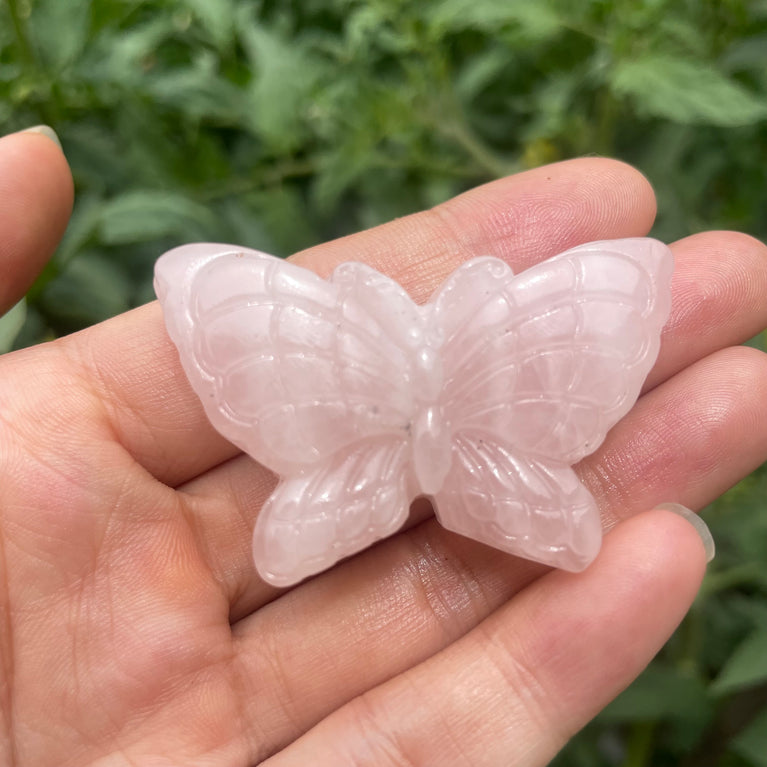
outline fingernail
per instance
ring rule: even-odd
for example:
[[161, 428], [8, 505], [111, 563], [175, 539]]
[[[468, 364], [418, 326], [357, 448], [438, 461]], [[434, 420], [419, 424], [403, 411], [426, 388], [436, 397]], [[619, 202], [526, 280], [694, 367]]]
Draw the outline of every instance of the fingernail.
[[31, 127], [21, 131], [21, 133], [37, 133], [45, 136], [57, 144], [58, 147], [63, 150], [61, 143], [55, 131], [49, 126], [44, 124]]
[[686, 507], [677, 503], [669, 502], [658, 505], [656, 509], [666, 510], [678, 515], [686, 520], [693, 526], [700, 537], [706, 553], [706, 562], [708, 563], [712, 561], [715, 555], [715, 543], [712, 535], [707, 525], [699, 515]]

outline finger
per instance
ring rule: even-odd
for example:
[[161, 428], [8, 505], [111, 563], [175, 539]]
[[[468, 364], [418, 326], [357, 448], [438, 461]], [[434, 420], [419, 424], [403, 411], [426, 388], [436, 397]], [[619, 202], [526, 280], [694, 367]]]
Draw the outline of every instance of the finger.
[[578, 466], [578, 472], [603, 511], [603, 525], [608, 529], [625, 516], [636, 512], [637, 506], [646, 508], [665, 498], [674, 498], [692, 509], [701, 509], [767, 460], [767, 414], [763, 405], [767, 398], [767, 354], [745, 347], [732, 347], [713, 354], [681, 372], [640, 399], [635, 408], [610, 432], [600, 449]]
[[[339, 261], [364, 260], [401, 282], [416, 299], [423, 300], [452, 268], [470, 256], [487, 253], [506, 259], [516, 270], [582, 241], [645, 234], [652, 222], [656, 203], [647, 181], [638, 172], [621, 163], [600, 159], [584, 159], [542, 168], [485, 185], [433, 209], [297, 254], [295, 261], [325, 274]], [[117, 437], [144, 467], [161, 480], [175, 487], [235, 454], [231, 446], [213, 432], [199, 402], [181, 373], [176, 351], [166, 336], [157, 307], [149, 306], [67, 340], [103, 402]]]
[[470, 764], [476, 767], [499, 767], [510, 764], [526, 767], [546, 764], [571, 737], [641, 672], [679, 623], [696, 595], [705, 569], [705, 551], [693, 526], [667, 511], [643, 513], [615, 530], [607, 539], [601, 555], [587, 571], [576, 575], [557, 571], [544, 576], [442, 652], [342, 707], [289, 747], [266, 762], [271, 767], [312, 764], [342, 767], [363, 764]]
[[[99, 390], [121, 439], [135, 456], [162, 480], [171, 484], [233, 454], [233, 448], [211, 427], [178, 364], [176, 353], [161, 325], [159, 309], [153, 304], [117, 319], [89, 333], [85, 357], [89, 377], [95, 382], [102, 381]], [[761, 290], [767, 290], [767, 260], [763, 246], [751, 238], [725, 233], [712, 233], [687, 239], [678, 244], [676, 282], [679, 286], [681, 315], [677, 320], [675, 308], [670, 325], [678, 329], [681, 341], [671, 345], [674, 335], [666, 335], [657, 368], [650, 385], [655, 385], [691, 359], [729, 343], [737, 343], [757, 330], [765, 319], [765, 304], [757, 299]], [[741, 312], [732, 312], [730, 302], [740, 291], [745, 298]], [[708, 290], [709, 299], [696, 304], [692, 296]], [[337, 242], [337, 247], [352, 247], [354, 237]], [[191, 456], [187, 446], [193, 442], [201, 446]], [[364, 242], [375, 242], [365, 232]], [[405, 226], [407, 219], [391, 225]], [[113, 342], [119, 336], [120, 344]]]
[[[276, 749], [353, 697], [437, 653], [465, 633], [545, 570], [539, 566], [510, 557], [445, 530], [431, 519], [342, 564], [294, 590], [234, 626], [239, 647], [249, 720], [266, 722]], [[600, 500], [610, 520], [629, 517], [672, 497], [688, 505], [709, 500], [702, 493], [718, 494], [736, 479], [727, 472], [745, 473], [767, 458], [767, 414], [762, 406], [767, 392], [767, 356], [747, 349], [722, 352], [647, 394], [640, 402], [638, 417], [647, 423], [640, 433], [651, 433], [661, 428], [667, 443], [661, 456], [651, 446], [637, 460], [622, 486]], [[615, 454], [632, 447], [638, 427], [634, 424], [603, 454], [596, 455], [587, 470], [599, 474], [599, 463], [632, 464], [631, 458], [616, 461]], [[252, 595], [270, 598], [274, 592], [244, 572], [242, 582], [254, 584]], [[698, 390], [696, 378], [707, 381], [696, 403], [681, 410], [678, 402]], [[278, 702], [258, 691], [262, 689], [280, 689]], [[732, 369], [743, 370], [741, 383], [732, 382]], [[718, 467], [729, 455], [735, 456], [722, 468]], [[741, 440], [753, 431], [750, 443]], [[659, 473], [658, 464], [670, 465]], [[717, 454], [707, 454], [716, 445]]]
[[516, 273], [582, 242], [647, 234], [657, 212], [654, 193], [646, 179], [633, 168], [617, 161], [600, 158], [588, 158], [556, 163], [493, 182], [460, 195], [426, 212], [399, 219], [379, 227], [320, 245], [295, 255], [293, 261], [327, 277], [339, 263], [350, 260], [360, 260], [393, 277], [405, 287], [416, 302], [425, 302], [446, 276], [466, 260], [481, 255], [494, 256], [506, 261]]
[[22, 297], [53, 252], [63, 234], [72, 209], [73, 189], [71, 173], [60, 147], [45, 134], [37, 132], [22, 132], [0, 138], [0, 271], [4, 277], [0, 281], [0, 314], [6, 311]]
[[[249, 720], [264, 722], [275, 748], [291, 740], [345, 702], [431, 656], [461, 636], [545, 570], [539, 566], [519, 560], [444, 530], [434, 519], [386, 541], [288, 593], [233, 627], [239, 647]], [[645, 427], [633, 425], [585, 470], [600, 475], [600, 463], [635, 466], [618, 488], [600, 500], [610, 520], [628, 517], [671, 497], [689, 505], [708, 501], [743, 473], [767, 459], [767, 414], [762, 406], [767, 392], [767, 356], [747, 350], [722, 352], [656, 389], [641, 399], [637, 418], [644, 419]], [[242, 563], [241, 584], [250, 584], [252, 599], [270, 599], [275, 593], [252, 576], [249, 551]], [[636, 433], [651, 433], [660, 430], [658, 438], [638, 460], [620, 452], [632, 451]], [[678, 403], [693, 392], [701, 392], [696, 400], [680, 410]], [[279, 702], [258, 691], [264, 689], [280, 689]], [[740, 383], [732, 383], [732, 369], [743, 371]], [[659, 464], [669, 465], [654, 481]], [[750, 443], [743, 444], [744, 435], [754, 433]], [[748, 457], [736, 457], [742, 449]]]
[[[762, 404], [767, 400], [767, 355], [744, 346], [724, 349], [698, 362], [642, 396], [630, 413], [610, 432], [601, 448], [578, 465], [577, 472], [595, 497], [603, 515], [603, 524], [609, 528], [618, 520], [671, 497], [692, 508], [701, 508], [767, 460], [767, 412]], [[253, 566], [250, 540], [256, 515], [275, 485], [274, 477], [245, 456], [239, 456], [186, 486], [184, 496], [206, 559], [230, 600], [232, 620], [239, 619], [272, 599], [277, 592], [259, 579]], [[402, 567], [411, 567], [406, 547]]]
[[653, 387], [686, 367], [719, 349], [742, 343], [762, 331], [767, 325], [767, 246], [748, 235], [735, 232], [714, 231], [693, 235], [671, 245], [675, 260], [675, 269], [672, 284], [672, 311], [664, 329], [659, 357], [646, 382], [645, 391]]
[[525, 584], [547, 571], [545, 567], [509, 555], [443, 529], [433, 518], [383, 542], [293, 590], [233, 626], [238, 659], [237, 674], [243, 681], [245, 719], [262, 723], [261, 743], [267, 754], [283, 747], [337, 708], [367, 690], [411, 668], [460, 638], [514, 595]]

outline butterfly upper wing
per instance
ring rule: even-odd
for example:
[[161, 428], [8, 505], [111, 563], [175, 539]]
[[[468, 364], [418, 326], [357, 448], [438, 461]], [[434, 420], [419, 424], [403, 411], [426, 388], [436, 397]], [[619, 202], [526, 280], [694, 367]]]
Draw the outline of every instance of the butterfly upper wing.
[[658, 353], [660, 331], [669, 313], [672, 257], [667, 247], [653, 240], [626, 240], [578, 246], [515, 277], [501, 261], [480, 258], [459, 269], [440, 291], [435, 302], [435, 320], [444, 334], [443, 359], [446, 380], [441, 404], [454, 438], [452, 468], [435, 501], [438, 517], [446, 527], [521, 556], [571, 570], [583, 569], [597, 553], [601, 539], [599, 508], [569, 467], [599, 446], [610, 428], [631, 408]]
[[515, 277], [503, 263], [495, 259], [476, 259], [455, 272], [436, 298], [435, 319], [444, 332], [443, 361], [446, 382], [442, 402], [454, 429], [471, 429], [494, 435], [499, 441], [531, 455], [572, 464], [601, 445], [608, 430], [631, 408], [658, 353], [661, 331], [670, 310], [670, 282], [674, 259], [665, 244], [646, 238], [599, 242], [576, 247]]
[[328, 282], [309, 271], [263, 253], [231, 246], [206, 244], [180, 247], [164, 255], [157, 263], [155, 282], [170, 336], [179, 349], [182, 364], [213, 425], [232, 442], [271, 469], [285, 476], [319, 463], [348, 445], [373, 437], [403, 438], [414, 407], [408, 377], [410, 366], [408, 335], [421, 321], [417, 308], [397, 284], [362, 264], [344, 263]]

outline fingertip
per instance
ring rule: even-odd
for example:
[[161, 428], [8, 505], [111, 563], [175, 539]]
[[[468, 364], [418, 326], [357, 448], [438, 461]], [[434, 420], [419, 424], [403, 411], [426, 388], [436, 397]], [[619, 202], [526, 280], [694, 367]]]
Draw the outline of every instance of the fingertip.
[[20, 133], [27, 134], [38, 134], [48, 138], [55, 143], [62, 152], [64, 151], [60, 140], [57, 134], [53, 128], [44, 124], [40, 124], [20, 131]]
[[30, 202], [37, 200], [42, 205], [55, 205], [57, 218], [61, 219], [61, 212], [66, 214], [65, 225], [72, 208], [74, 199], [74, 184], [72, 173], [59, 138], [55, 131], [47, 125], [38, 125], [0, 138], [0, 195], [5, 194], [11, 184], [20, 184], [17, 194], [27, 195]]
[[38, 125], [0, 137], [0, 148], [3, 156], [20, 158], [29, 163], [29, 170], [32, 176], [39, 179], [44, 169], [47, 176], [55, 176], [55, 181], [64, 184], [69, 192], [73, 192], [73, 181], [71, 171], [58, 135], [49, 125]]
[[713, 557], [713, 539], [703, 521], [692, 512], [678, 504], [668, 503], [638, 514], [615, 527], [607, 537], [613, 551], [621, 551], [636, 577], [646, 579], [653, 590], [660, 588], [670, 596], [675, 594], [675, 601], [686, 610], [696, 595], [705, 572], [707, 564]]
[[554, 163], [501, 179], [465, 193], [442, 205], [442, 210], [448, 212], [456, 230], [468, 232], [479, 227], [479, 239], [488, 243], [480, 252], [506, 259], [518, 271], [576, 245], [595, 240], [645, 236], [653, 225], [657, 209], [655, 193], [647, 177], [634, 167], [622, 161], [599, 157], [584, 157]]
[[651, 228], [656, 212], [655, 194], [647, 178], [633, 167], [621, 161], [597, 157], [587, 157], [558, 162], [501, 178], [467, 191], [428, 210], [398, 219], [370, 230], [317, 246], [294, 255], [293, 262], [312, 269], [324, 277], [339, 263], [349, 260], [362, 261], [391, 276], [403, 285], [417, 302], [426, 301], [446, 276], [466, 260], [483, 255], [495, 256], [505, 261], [517, 272], [577, 245], [591, 241], [645, 236]]
[[74, 187], [71, 171], [58, 142], [53, 140], [48, 131], [38, 126], [34, 129], [16, 133], [0, 138], [0, 262], [5, 278], [0, 286], [0, 313], [16, 302], [24, 294], [55, 249], [66, 228], [73, 205]]
[[706, 552], [700, 534], [686, 516], [674, 510], [658, 508], [639, 513], [618, 525], [605, 537], [602, 550], [591, 566], [581, 573], [552, 572], [537, 581], [518, 597], [517, 606], [535, 626], [534, 641], [527, 645], [522, 653], [529, 667], [537, 668], [542, 682], [551, 691], [550, 700], [568, 700], [568, 731], [576, 730], [636, 677], [673, 633], [691, 606], [699, 590], [706, 569]]
[[594, 165], [595, 170], [605, 177], [612, 176], [616, 182], [616, 186], [625, 190], [629, 199], [633, 201], [641, 201], [644, 213], [647, 217], [646, 224], [650, 227], [654, 221], [657, 210], [657, 201], [654, 188], [649, 178], [638, 168], [624, 161], [612, 158], [600, 157], [596, 158], [588, 158]]
[[592, 185], [595, 203], [594, 214], [595, 227], [623, 230], [628, 222], [631, 227], [631, 234], [620, 234], [619, 237], [647, 235], [653, 225], [657, 212], [657, 201], [654, 189], [648, 177], [635, 167], [623, 161], [605, 157], [578, 158], [569, 162], [577, 164], [578, 171], [587, 175], [586, 183]]
[[709, 528], [703, 519], [695, 512], [679, 503], [667, 502], [657, 506], [655, 510], [667, 511], [686, 521], [694, 530], [698, 536], [704, 550], [706, 565], [714, 559], [716, 552], [715, 542]]
[[74, 203], [74, 182], [71, 169], [57, 134], [47, 126], [39, 126], [40, 130], [25, 131], [17, 135], [29, 142], [33, 142], [33, 147], [26, 149], [29, 153], [31, 161], [35, 163], [38, 169], [36, 175], [38, 182], [47, 186], [47, 192], [52, 202], [61, 207], [61, 212], [66, 214], [61, 234], [66, 225]]

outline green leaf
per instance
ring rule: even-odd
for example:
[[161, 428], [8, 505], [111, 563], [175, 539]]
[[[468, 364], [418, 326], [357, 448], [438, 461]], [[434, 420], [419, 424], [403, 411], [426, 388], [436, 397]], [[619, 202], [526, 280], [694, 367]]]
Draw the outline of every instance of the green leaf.
[[706, 688], [702, 681], [696, 678], [682, 673], [674, 667], [659, 663], [655, 663], [646, 669], [644, 673], [628, 688], [611, 703], [599, 716], [601, 722], [619, 722], [650, 721], [660, 719], [672, 719], [690, 721], [702, 721], [712, 714], [712, 705], [707, 699]]
[[722, 64], [730, 70], [749, 69], [764, 77], [765, 73], [765, 51], [767, 51], [767, 32], [747, 37], [738, 37], [725, 53], [722, 59]]
[[327, 214], [333, 211], [343, 193], [364, 173], [375, 163], [377, 158], [374, 148], [370, 147], [366, 152], [357, 151], [354, 143], [340, 145], [320, 159], [317, 171], [314, 176], [312, 185], [311, 196], [312, 201], [320, 212]]
[[37, 0], [32, 6], [28, 22], [29, 33], [41, 59], [55, 72], [70, 64], [81, 54], [87, 43], [89, 29], [92, 0], [68, 0], [64, 3], [59, 0]]
[[723, 695], [767, 681], [767, 627], [759, 627], [748, 636], [735, 650], [710, 688], [712, 694]]
[[48, 261], [27, 294], [30, 305], [34, 306], [39, 296], [45, 289], [64, 269], [70, 260], [85, 249], [87, 244], [93, 237], [99, 222], [102, 203], [97, 197], [87, 192], [76, 198], [73, 212], [66, 230], [53, 258]]
[[767, 105], [764, 100], [707, 64], [702, 62], [659, 54], [648, 54], [638, 58], [619, 62], [611, 74], [611, 84], [616, 95], [632, 97], [639, 112], [681, 123], [727, 126], [740, 126], [759, 122], [767, 117]]
[[429, 19], [434, 32], [457, 31], [468, 29], [475, 29], [493, 34], [497, 33], [499, 26], [506, 24], [515, 24], [521, 27], [529, 38], [549, 38], [561, 30], [561, 18], [555, 9], [542, 0], [532, 3], [525, 0], [445, 0], [436, 5]]
[[767, 709], [763, 709], [750, 723], [732, 742], [731, 747], [735, 752], [752, 763], [753, 767], [767, 767]]
[[277, 250], [273, 240], [269, 235], [261, 219], [257, 204], [252, 198], [258, 199], [258, 193], [235, 196], [223, 201], [217, 207], [217, 211], [221, 217], [226, 241], [239, 243], [260, 250], [271, 253]]
[[116, 315], [128, 309], [130, 305], [129, 299], [132, 288], [126, 274], [110, 261], [100, 254], [86, 252], [81, 254], [68, 265], [61, 274], [46, 287], [40, 298], [40, 304], [45, 314], [54, 318], [67, 329], [72, 329], [95, 323]]
[[115, 84], [125, 87], [139, 85], [143, 82], [147, 68], [152, 66], [153, 58], [167, 39], [176, 32], [171, 19], [166, 16], [162, 16], [141, 24], [136, 24], [128, 29], [120, 29], [108, 28], [95, 38], [76, 65], [77, 76], [84, 81], [106, 85], [113, 88]]
[[489, 48], [481, 54], [470, 58], [457, 74], [454, 87], [456, 92], [463, 102], [467, 102], [479, 95], [484, 88], [497, 81], [500, 74], [509, 67], [511, 58], [507, 49], [503, 46], [497, 45]]
[[234, 0], [183, 0], [186, 5], [200, 21], [203, 26], [210, 35], [216, 46], [221, 50], [227, 49], [232, 43], [234, 31], [234, 19], [235, 5]]
[[196, 239], [206, 239], [216, 228], [215, 219], [207, 208], [178, 193], [174, 193], [151, 190], [129, 191], [114, 198], [102, 207], [98, 225], [102, 242], [112, 245], [145, 242], [167, 236], [176, 236], [188, 241]]
[[287, 255], [321, 241], [313, 226], [303, 197], [292, 185], [284, 184], [251, 194], [250, 199], [269, 241], [274, 243], [275, 255]]
[[11, 349], [15, 340], [22, 328], [26, 318], [27, 308], [25, 299], [22, 299], [6, 313], [0, 317], [0, 353], [5, 353]]
[[247, 97], [239, 89], [210, 69], [204, 61], [200, 59], [198, 65], [161, 72], [146, 79], [146, 88], [158, 103], [175, 108], [186, 116], [194, 118], [212, 118], [225, 123], [237, 124], [243, 116], [243, 106]]
[[0, 64], [0, 83], [11, 83], [16, 80], [22, 75], [23, 71], [22, 67], [18, 63], [14, 62], [15, 63], [4, 63]]
[[78, 253], [84, 250], [86, 245], [93, 236], [99, 224], [103, 204], [99, 198], [91, 194], [84, 193], [76, 197], [74, 208], [66, 230], [57, 250], [54, 261], [57, 268], [61, 268]]
[[318, 73], [319, 62], [313, 60], [299, 40], [288, 40], [273, 30], [257, 22], [251, 15], [238, 14], [238, 33], [256, 74], [249, 92], [248, 115], [255, 132], [277, 151], [286, 152], [297, 146], [301, 139], [311, 104], [310, 93], [314, 86]]
[[373, 47], [396, 55], [404, 53], [407, 49], [407, 39], [394, 30], [391, 23], [392, 17], [391, 8], [384, 4], [377, 5], [363, 5], [350, 12], [344, 26], [344, 40], [349, 55], [365, 57]]

